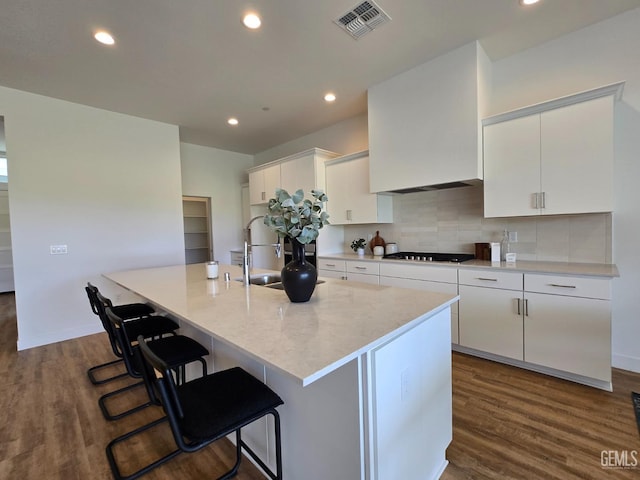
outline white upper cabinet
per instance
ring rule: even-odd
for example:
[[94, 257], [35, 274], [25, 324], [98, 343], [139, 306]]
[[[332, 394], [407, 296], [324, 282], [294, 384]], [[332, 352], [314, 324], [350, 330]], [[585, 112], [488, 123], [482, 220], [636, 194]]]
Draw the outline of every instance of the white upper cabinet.
[[490, 62], [478, 42], [473, 42], [370, 88], [368, 92], [368, 114], [371, 192], [393, 191], [425, 186], [461, 182], [476, 183], [482, 179], [481, 120], [486, 114], [485, 106], [489, 95]]
[[250, 204], [253, 205], [258, 205], [267, 203], [269, 198], [273, 198], [276, 188], [280, 188], [280, 164], [273, 165], [249, 172], [249, 182]]
[[304, 189], [305, 197], [309, 197], [312, 189], [325, 190], [325, 176], [324, 161], [339, 156], [339, 154], [316, 148], [314, 148], [256, 167], [249, 170], [250, 205], [259, 205], [267, 203], [269, 199], [274, 197], [276, 188], [282, 188], [292, 193], [299, 189]]
[[620, 94], [622, 83], [489, 118], [484, 121], [484, 201], [485, 217], [499, 217], [607, 212], [613, 211], [613, 134], [615, 94]]
[[368, 152], [364, 151], [334, 159], [326, 162], [326, 192], [329, 200], [326, 205], [330, 223], [334, 225], [376, 223], [389, 223], [393, 222], [392, 197], [388, 195], [379, 195], [369, 191], [369, 159]]
[[325, 171], [324, 162], [330, 159], [337, 158], [339, 154], [319, 149], [311, 149], [296, 155], [281, 160], [281, 187], [291, 193], [301, 188], [305, 192], [305, 196], [310, 198], [311, 190], [316, 189], [326, 191]]

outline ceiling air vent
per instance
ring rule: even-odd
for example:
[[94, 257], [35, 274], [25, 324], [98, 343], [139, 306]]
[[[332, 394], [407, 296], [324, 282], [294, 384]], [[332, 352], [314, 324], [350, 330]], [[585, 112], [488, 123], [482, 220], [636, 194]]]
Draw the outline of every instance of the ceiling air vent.
[[357, 40], [374, 29], [392, 20], [377, 4], [372, 1], [364, 1], [356, 6], [351, 10], [342, 15], [333, 22]]

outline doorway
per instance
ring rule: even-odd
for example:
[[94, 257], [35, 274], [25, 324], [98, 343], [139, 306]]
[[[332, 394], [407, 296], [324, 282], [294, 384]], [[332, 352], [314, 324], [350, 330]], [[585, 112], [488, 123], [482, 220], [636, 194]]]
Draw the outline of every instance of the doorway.
[[8, 177], [6, 146], [4, 123], [4, 117], [0, 115], [0, 293], [15, 291], [14, 283], [10, 225], [9, 204]]
[[183, 212], [184, 232], [185, 254], [185, 264], [202, 263], [212, 260], [213, 256], [213, 249], [211, 229], [210, 197], [187, 196], [183, 196]]

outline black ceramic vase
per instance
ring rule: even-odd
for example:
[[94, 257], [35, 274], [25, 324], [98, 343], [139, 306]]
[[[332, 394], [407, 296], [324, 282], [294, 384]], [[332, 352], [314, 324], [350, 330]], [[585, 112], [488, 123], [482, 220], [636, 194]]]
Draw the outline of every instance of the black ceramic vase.
[[291, 302], [299, 303], [308, 301], [313, 293], [316, 285], [317, 277], [317, 271], [313, 264], [306, 261], [305, 256], [305, 246], [293, 237], [291, 241], [292, 255], [293, 259], [285, 265], [281, 272], [281, 279], [284, 290]]

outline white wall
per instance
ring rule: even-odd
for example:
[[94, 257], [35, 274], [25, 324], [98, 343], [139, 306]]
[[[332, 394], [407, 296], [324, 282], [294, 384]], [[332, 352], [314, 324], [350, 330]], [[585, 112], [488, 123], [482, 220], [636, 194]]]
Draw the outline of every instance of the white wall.
[[[116, 290], [100, 277], [101, 272], [184, 263], [182, 223], [179, 138], [177, 127], [6, 88], [0, 86], [0, 115], [4, 115], [10, 180], [9, 186], [18, 327], [18, 348], [23, 349], [100, 331], [102, 327], [90, 310], [84, 287], [87, 281], [93, 281], [120, 298]], [[49, 255], [49, 245], [67, 244], [68, 255]]]
[[638, 162], [640, 123], [640, 63], [637, 58], [640, 47], [640, 8], [638, 8], [500, 61], [493, 63], [493, 84], [492, 113], [497, 113], [619, 81], [626, 80], [622, 101], [616, 111], [615, 171], [615, 203], [613, 219], [613, 260], [618, 266], [621, 278], [614, 280], [613, 297], [613, 365], [619, 367], [640, 372], [640, 323], [638, 319], [638, 288], [640, 277], [640, 262], [638, 252], [638, 242], [640, 230], [640, 191], [638, 187], [640, 168]]
[[182, 176], [182, 189], [183, 195], [211, 197], [212, 233], [213, 237], [214, 259], [224, 263], [230, 263], [230, 250], [242, 248], [243, 238], [243, 233], [241, 202], [241, 184], [248, 181], [247, 169], [253, 166], [253, 156], [213, 148], [182, 143], [180, 147]]
[[294, 154], [315, 147], [320, 148], [341, 154], [348, 154], [368, 149], [368, 132], [367, 115], [365, 114], [344, 120], [329, 127], [261, 152], [255, 155], [253, 164], [258, 165]]

